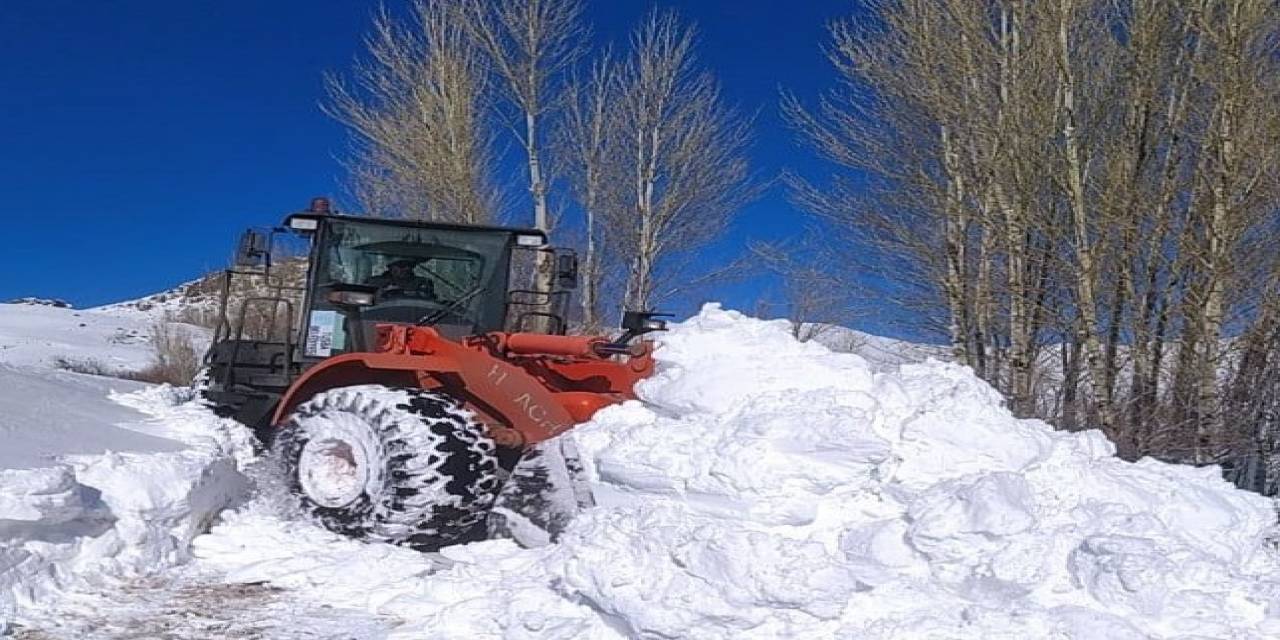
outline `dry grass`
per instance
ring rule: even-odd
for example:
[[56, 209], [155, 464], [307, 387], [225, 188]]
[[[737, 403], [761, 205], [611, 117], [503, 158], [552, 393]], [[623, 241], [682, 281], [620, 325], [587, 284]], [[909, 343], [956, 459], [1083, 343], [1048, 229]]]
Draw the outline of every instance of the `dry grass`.
[[153, 325], [151, 340], [153, 351], [153, 363], [140, 370], [124, 370], [113, 368], [98, 360], [91, 358], [76, 358], [61, 356], [54, 358], [54, 365], [57, 369], [83, 374], [112, 377], [150, 383], [165, 383], [177, 386], [189, 385], [202, 366], [202, 357], [189, 331], [176, 323], [161, 321]]
[[153, 363], [147, 367], [130, 375], [131, 379], [154, 383], [166, 383], [180, 386], [189, 385], [202, 366], [202, 358], [189, 332], [178, 325], [167, 321], [161, 321], [152, 326]]

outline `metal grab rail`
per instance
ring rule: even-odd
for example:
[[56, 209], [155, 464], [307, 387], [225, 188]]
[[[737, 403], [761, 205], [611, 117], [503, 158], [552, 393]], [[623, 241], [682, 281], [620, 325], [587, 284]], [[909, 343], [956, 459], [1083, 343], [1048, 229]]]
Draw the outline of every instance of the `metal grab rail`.
[[[272, 303], [269, 327], [273, 333], [280, 304], [284, 304], [286, 309], [286, 323], [283, 330], [284, 346], [283, 361], [280, 365], [282, 374], [288, 379], [292, 378], [289, 368], [293, 360], [294, 349], [293, 332], [294, 306], [293, 302], [281, 296], [271, 297], [252, 297], [243, 299], [238, 316], [238, 329], [233, 343], [231, 355], [223, 382], [224, 386], [229, 385], [234, 382], [231, 378], [237, 362], [241, 346], [244, 340], [244, 332], [248, 309], [255, 303]], [[269, 373], [275, 373], [274, 358]], [[269, 333], [266, 338], [274, 337]]]
[[[567, 332], [567, 321], [565, 314], [570, 292], [564, 290], [542, 291], [527, 289], [513, 289], [508, 292], [505, 304], [508, 331], [523, 332], [527, 330], [527, 319], [532, 318], [547, 318], [554, 324], [554, 328], [548, 328], [547, 333], [561, 335]], [[524, 311], [519, 313], [512, 323], [511, 316], [513, 306], [534, 307], [545, 307], [548, 311]], [[520, 295], [529, 296], [533, 300], [517, 300]]]

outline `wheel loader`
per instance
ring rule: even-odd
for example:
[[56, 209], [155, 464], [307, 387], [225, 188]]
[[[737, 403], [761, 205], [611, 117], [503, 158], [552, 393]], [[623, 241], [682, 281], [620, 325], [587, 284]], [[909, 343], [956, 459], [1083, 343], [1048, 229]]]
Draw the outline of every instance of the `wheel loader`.
[[[221, 281], [217, 326], [199, 387], [214, 409], [255, 429], [305, 512], [329, 529], [350, 536], [432, 550], [444, 545], [494, 535], [510, 536], [527, 545], [551, 541], [577, 510], [591, 504], [575, 449], [561, 434], [602, 408], [634, 397], [634, 384], [653, 372], [652, 344], [641, 336], [665, 328], [657, 313], [625, 312], [620, 337], [566, 335], [568, 298], [577, 281], [577, 259], [571, 251], [552, 248], [539, 230], [381, 219], [340, 214], [319, 197], [305, 210], [288, 215], [280, 228], [246, 231]], [[295, 256], [273, 255], [282, 238], [291, 238], [304, 246]]]

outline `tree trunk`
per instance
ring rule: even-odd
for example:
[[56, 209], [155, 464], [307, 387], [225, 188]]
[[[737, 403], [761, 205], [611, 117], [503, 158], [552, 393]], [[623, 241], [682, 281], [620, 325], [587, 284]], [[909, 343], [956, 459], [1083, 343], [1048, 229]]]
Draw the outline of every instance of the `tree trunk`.
[[948, 127], [943, 126], [940, 133], [944, 156], [944, 167], [947, 173], [948, 209], [945, 213], [945, 234], [946, 272], [944, 283], [949, 315], [949, 330], [952, 355], [956, 362], [970, 366], [975, 366], [969, 347], [969, 340], [971, 335], [969, 305], [966, 299], [967, 235], [968, 221], [963, 209], [965, 189], [964, 181], [958, 170], [958, 159]]
[[1066, 181], [1072, 229], [1073, 248], [1080, 271], [1074, 280], [1085, 361], [1100, 428], [1110, 437], [1114, 438], [1116, 425], [1106, 387], [1107, 374], [1104, 370], [1104, 360], [1099, 339], [1098, 307], [1095, 285], [1097, 273], [1093, 242], [1090, 236], [1087, 204], [1084, 186], [1084, 171], [1077, 131], [1077, 117], [1075, 99], [1075, 78], [1071, 66], [1068, 24], [1073, 10], [1073, 0], [1061, 0], [1059, 4], [1058, 43], [1058, 59], [1062, 114], [1064, 122], [1062, 132], [1067, 170]]

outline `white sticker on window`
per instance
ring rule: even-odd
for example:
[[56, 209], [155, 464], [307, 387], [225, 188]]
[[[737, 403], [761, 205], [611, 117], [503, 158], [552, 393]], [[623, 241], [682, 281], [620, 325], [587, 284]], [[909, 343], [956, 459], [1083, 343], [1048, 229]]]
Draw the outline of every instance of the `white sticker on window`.
[[315, 310], [310, 314], [304, 355], [318, 357], [327, 357], [332, 354], [334, 347], [334, 328], [339, 319], [337, 312], [332, 310]]

